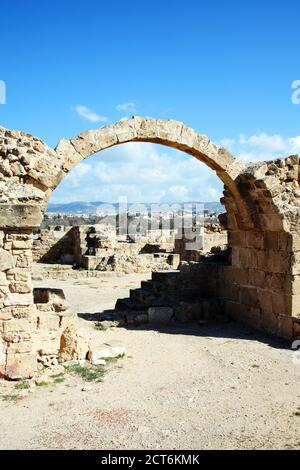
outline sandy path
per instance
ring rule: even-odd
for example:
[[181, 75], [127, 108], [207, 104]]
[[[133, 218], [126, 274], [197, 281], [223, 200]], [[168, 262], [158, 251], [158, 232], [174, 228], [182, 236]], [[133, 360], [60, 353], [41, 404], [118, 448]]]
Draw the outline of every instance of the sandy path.
[[[35, 449], [123, 449], [142, 448], [147, 449], [282, 448], [300, 448], [300, 365], [294, 365], [291, 359], [293, 353], [282, 344], [270, 341], [264, 336], [256, 336], [234, 324], [215, 326], [180, 328], [169, 328], [159, 331], [143, 328], [133, 330], [117, 329], [101, 332], [93, 330], [91, 322], [81, 320], [93, 335], [99, 335], [99, 340], [119, 339], [127, 347], [128, 357], [117, 362], [102, 383], [92, 383], [90, 390], [82, 391], [83, 381], [77, 377], [69, 376], [60, 384], [37, 388], [26, 398], [13, 402], [0, 401], [0, 449], [26, 448]], [[98, 289], [68, 282], [61, 282], [70, 301], [76, 306], [78, 312], [99, 311], [99, 307], [110, 308], [119, 295], [126, 295], [130, 283], [138, 285], [138, 276], [127, 277], [99, 285]], [[59, 286], [56, 280], [53, 285]]]

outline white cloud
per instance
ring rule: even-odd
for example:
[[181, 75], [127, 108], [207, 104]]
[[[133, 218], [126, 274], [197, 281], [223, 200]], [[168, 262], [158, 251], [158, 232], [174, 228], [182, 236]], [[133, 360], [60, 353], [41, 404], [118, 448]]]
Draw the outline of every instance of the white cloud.
[[116, 110], [119, 111], [133, 113], [136, 111], [136, 104], [133, 102], [128, 102], [126, 103], [119, 104], [116, 106]]
[[220, 198], [222, 191], [222, 183], [215, 173], [204, 164], [182, 152], [155, 144], [134, 142], [116, 146], [101, 152], [76, 166], [59, 186], [53, 195], [52, 202], [66, 202], [77, 200], [89, 201], [94, 200], [109, 202], [116, 202], [120, 196], [126, 196], [129, 202], [141, 202], [166, 203], [192, 201], [214, 201]]
[[91, 165], [84, 162], [82, 162], [74, 168], [71, 172], [66, 175], [65, 180], [70, 187], [76, 188], [81, 186], [83, 180], [92, 169]]
[[224, 138], [219, 143], [236, 156], [247, 162], [253, 161], [252, 162], [264, 160], [271, 160], [277, 158], [282, 158], [289, 155], [300, 153], [300, 136], [286, 138], [278, 134], [269, 135], [269, 134], [262, 132], [249, 136], [241, 135], [237, 140]]
[[173, 197], [175, 200], [184, 201], [189, 192], [186, 186], [180, 185], [178, 186], [172, 186], [169, 188], [169, 192]]
[[83, 105], [79, 105], [75, 107], [75, 111], [82, 117], [87, 120], [91, 122], [107, 122], [108, 120], [108, 118], [103, 116], [101, 116], [95, 113], [89, 108]]
[[[129, 202], [138, 202], [169, 203], [191, 201], [216, 201], [221, 197], [223, 186], [219, 178], [204, 164], [194, 158], [174, 149], [150, 143], [131, 142], [113, 147], [103, 151], [89, 158], [75, 167], [67, 176], [54, 193], [52, 202], [67, 202], [75, 200], [117, 202], [120, 196], [126, 196]], [[277, 134], [272, 135], [262, 132], [248, 136], [242, 135], [234, 139], [223, 139], [220, 143], [231, 152], [245, 161], [269, 160], [300, 152], [300, 136], [286, 138]]]

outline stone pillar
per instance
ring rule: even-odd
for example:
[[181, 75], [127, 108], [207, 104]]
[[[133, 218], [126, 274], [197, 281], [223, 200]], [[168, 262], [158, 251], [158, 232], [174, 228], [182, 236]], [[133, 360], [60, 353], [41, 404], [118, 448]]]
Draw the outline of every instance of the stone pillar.
[[33, 292], [31, 280], [32, 258], [32, 247], [33, 235], [30, 229], [6, 229], [0, 231], [0, 375], [10, 379], [16, 379], [29, 378], [33, 376], [36, 370], [36, 353], [32, 351], [33, 307]]

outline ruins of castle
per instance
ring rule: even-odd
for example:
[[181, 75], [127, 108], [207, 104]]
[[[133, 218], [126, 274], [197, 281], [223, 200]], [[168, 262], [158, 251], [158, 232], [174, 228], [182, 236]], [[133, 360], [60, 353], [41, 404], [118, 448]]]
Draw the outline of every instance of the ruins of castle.
[[201, 245], [198, 250], [187, 250], [188, 241], [183, 236], [177, 237], [176, 230], [153, 230], [141, 235], [117, 235], [114, 226], [99, 224], [94, 226], [84, 225], [71, 227], [59, 226], [40, 230], [34, 236], [32, 252], [33, 256], [33, 262], [51, 264], [71, 265], [75, 268], [91, 271], [109, 271], [129, 273], [136, 272], [146, 272], [173, 269], [177, 269], [181, 261], [199, 261], [202, 254], [208, 252], [212, 249], [225, 248], [227, 244], [227, 231], [217, 224], [205, 224], [204, 233], [200, 241]]
[[[157, 143], [179, 149], [207, 164], [224, 183], [224, 196], [222, 200], [227, 213], [225, 222], [228, 239], [228, 250], [202, 257], [197, 254], [187, 255], [179, 270], [172, 272], [154, 272], [152, 280], [137, 293], [138, 313], [145, 320], [154, 315], [192, 319], [200, 315], [224, 315], [259, 329], [289, 340], [300, 337], [300, 249], [299, 216], [300, 200], [298, 155], [272, 161], [247, 164], [236, 159], [225, 150], [180, 122], [136, 117], [110, 126], [85, 132], [70, 140], [61, 140], [54, 150], [37, 138], [22, 132], [0, 128], [0, 374], [6, 378], [17, 379], [33, 377], [37, 363], [36, 338], [43, 323], [43, 312], [61, 329], [71, 314], [63, 304], [61, 292], [34, 292], [31, 279], [33, 260], [45, 255], [34, 239], [34, 233], [40, 226], [44, 212], [52, 192], [74, 166], [91, 155], [114, 145], [135, 141]], [[141, 253], [140, 241], [134, 248], [123, 245], [121, 241], [98, 237], [75, 228], [62, 237], [78, 237], [76, 252], [65, 253], [80, 261], [87, 270], [109, 269], [109, 265], [122, 270], [119, 260], [134, 257], [133, 266], [141, 254], [149, 255], [149, 269], [156, 271], [153, 253]], [[175, 268], [180, 254], [185, 257], [182, 247], [172, 252], [158, 248], [159, 261]], [[123, 300], [115, 307], [119, 312], [127, 312], [136, 304]], [[131, 317], [128, 313], [118, 318], [128, 322]]]

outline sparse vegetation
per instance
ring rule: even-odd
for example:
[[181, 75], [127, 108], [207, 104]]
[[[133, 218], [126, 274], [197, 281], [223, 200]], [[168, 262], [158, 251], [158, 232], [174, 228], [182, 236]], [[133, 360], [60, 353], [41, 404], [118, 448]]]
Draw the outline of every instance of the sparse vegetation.
[[102, 322], [97, 322], [94, 324], [94, 328], [98, 331], [106, 331], [107, 329], [108, 328], [104, 325], [103, 324]]
[[64, 377], [64, 373], [62, 372], [60, 373], [51, 375], [50, 377], [54, 379], [60, 378]]
[[40, 381], [42, 382], [36, 382], [36, 386], [39, 387], [44, 387], [49, 385], [49, 383], [45, 381]]
[[53, 380], [54, 385], [55, 384], [58, 384], [64, 382], [65, 378], [65, 376], [64, 372], [62, 372], [60, 373], [54, 374], [50, 376]]
[[29, 389], [30, 388], [30, 384], [27, 382], [23, 381], [21, 382], [17, 382], [19, 383], [15, 384], [14, 388], [17, 390]]
[[11, 402], [12, 401], [16, 401], [20, 398], [19, 395], [15, 394], [10, 394], [12, 395], [2, 395], [1, 397], [3, 401]]
[[58, 384], [64, 382], [65, 378], [62, 376], [60, 377], [58, 377], [53, 380], [53, 383]]
[[123, 359], [125, 356], [125, 354], [119, 354], [118, 356], [114, 357], [109, 357], [105, 358], [106, 363], [110, 363], [115, 362], [120, 359]]
[[81, 365], [77, 364], [79, 365], [74, 365], [66, 366], [65, 368], [68, 373], [74, 374], [79, 376], [86, 381], [92, 382], [91, 381], [101, 382], [106, 372], [103, 366]]

